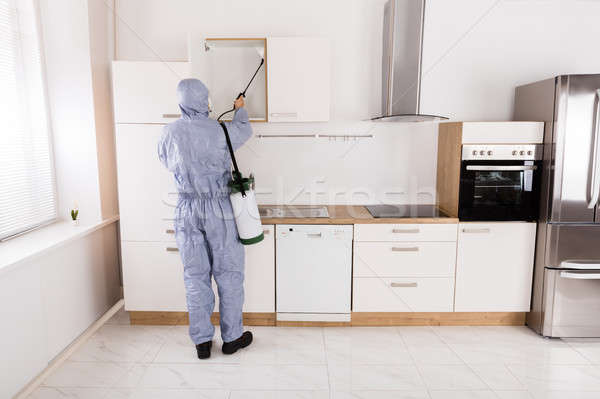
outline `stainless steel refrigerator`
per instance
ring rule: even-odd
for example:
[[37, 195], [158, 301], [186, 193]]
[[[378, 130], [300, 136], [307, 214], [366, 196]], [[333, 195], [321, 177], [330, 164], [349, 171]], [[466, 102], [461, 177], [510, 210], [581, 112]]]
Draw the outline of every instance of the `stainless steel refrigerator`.
[[515, 94], [514, 119], [518, 121], [545, 121], [543, 166], [540, 212], [538, 223], [532, 302], [532, 308], [527, 317], [527, 324], [541, 335], [551, 337], [600, 337], [600, 103], [600, 74], [590, 75], [566, 75], [518, 87]]

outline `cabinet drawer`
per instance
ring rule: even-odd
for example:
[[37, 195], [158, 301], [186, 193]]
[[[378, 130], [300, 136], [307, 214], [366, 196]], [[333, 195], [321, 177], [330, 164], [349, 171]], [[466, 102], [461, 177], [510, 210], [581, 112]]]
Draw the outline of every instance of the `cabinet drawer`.
[[453, 312], [454, 279], [450, 278], [353, 278], [353, 312]]
[[457, 224], [356, 224], [354, 230], [354, 240], [357, 241], [456, 241], [457, 237]]
[[454, 275], [456, 256], [456, 242], [451, 242], [355, 242], [354, 247], [354, 258], [353, 277], [394, 277], [425, 276], [448, 277]]

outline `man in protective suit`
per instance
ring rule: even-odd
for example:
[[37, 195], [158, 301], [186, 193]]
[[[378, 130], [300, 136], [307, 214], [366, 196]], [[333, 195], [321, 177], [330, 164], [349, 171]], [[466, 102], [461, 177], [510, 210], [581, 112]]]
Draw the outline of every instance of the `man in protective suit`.
[[[215, 301], [210, 278], [214, 276], [218, 288], [221, 336], [223, 341], [222, 351], [226, 354], [235, 353], [238, 349], [246, 347], [252, 342], [252, 332], [243, 331], [242, 319], [244, 268], [244, 249], [239, 239], [229, 195], [228, 183], [231, 179], [231, 160], [223, 130], [217, 121], [209, 118], [208, 88], [198, 79], [184, 79], [178, 84], [177, 91], [182, 117], [166, 126], [158, 146], [159, 159], [174, 175], [179, 198], [175, 212], [175, 236], [184, 267], [184, 277], [190, 325], [189, 330], [191, 338], [196, 346], [198, 357], [204, 359], [210, 357], [214, 327], [210, 320]], [[244, 108], [244, 100], [242, 96], [234, 102], [235, 112], [232, 122], [225, 122], [235, 151], [253, 135], [247, 112]]]

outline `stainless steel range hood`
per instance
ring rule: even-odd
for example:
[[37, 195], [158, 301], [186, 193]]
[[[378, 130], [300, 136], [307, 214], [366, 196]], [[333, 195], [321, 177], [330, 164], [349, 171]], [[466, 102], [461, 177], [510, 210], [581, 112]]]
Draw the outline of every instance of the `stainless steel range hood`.
[[441, 116], [420, 114], [420, 98], [421, 92], [423, 31], [425, 8], [425, 0], [388, 0], [384, 7], [383, 42], [382, 69], [382, 115], [371, 120], [391, 122], [415, 122], [444, 120], [449, 118]]

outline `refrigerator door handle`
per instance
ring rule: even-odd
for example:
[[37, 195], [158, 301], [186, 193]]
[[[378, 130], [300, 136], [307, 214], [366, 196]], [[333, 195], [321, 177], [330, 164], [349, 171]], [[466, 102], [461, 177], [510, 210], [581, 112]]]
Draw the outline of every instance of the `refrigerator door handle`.
[[590, 280], [600, 280], [600, 273], [580, 273], [568, 272], [564, 271], [560, 273], [560, 277], [565, 278], [571, 279]]
[[600, 160], [598, 159], [600, 151], [599, 149], [600, 145], [600, 89], [596, 89], [596, 106], [595, 113], [594, 136], [592, 164], [591, 189], [590, 190], [590, 200], [588, 203], [588, 208], [591, 209], [597, 205], [600, 197]]
[[564, 261], [560, 263], [560, 267], [563, 268], [573, 269], [588, 270], [600, 270], [600, 263], [572, 262], [568, 261]]

